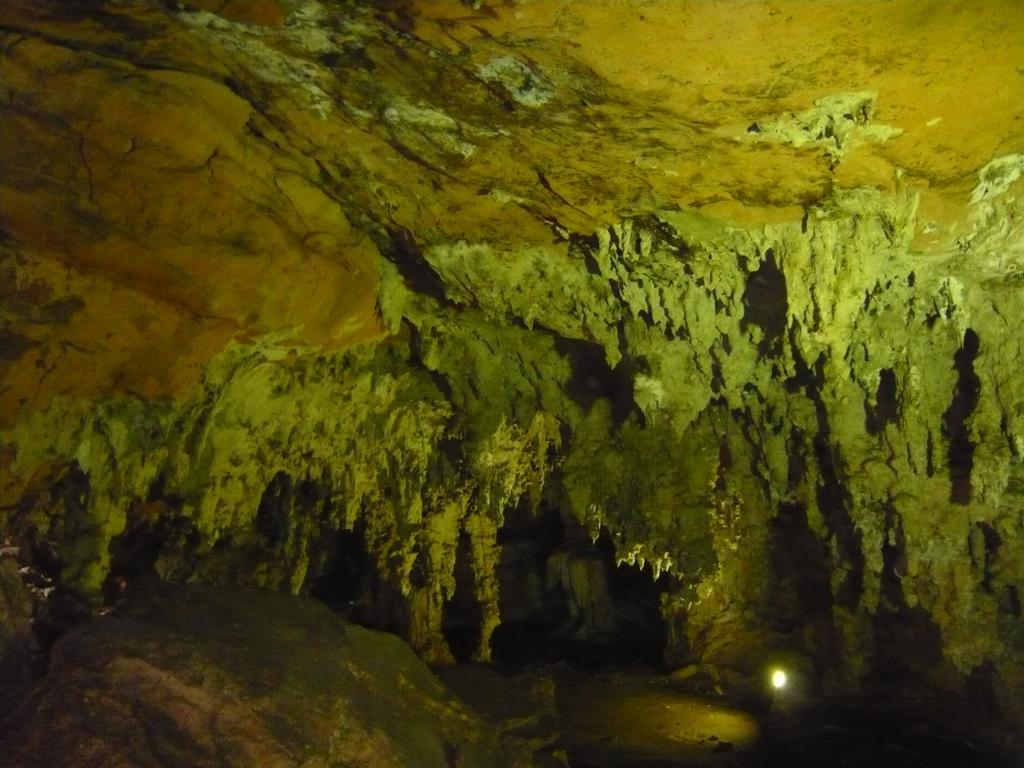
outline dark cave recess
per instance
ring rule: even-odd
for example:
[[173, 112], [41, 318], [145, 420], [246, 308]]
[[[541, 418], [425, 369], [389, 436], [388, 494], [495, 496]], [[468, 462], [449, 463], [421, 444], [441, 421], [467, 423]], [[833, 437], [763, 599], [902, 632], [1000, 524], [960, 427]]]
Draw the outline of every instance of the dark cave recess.
[[[594, 541], [576, 521], [567, 521], [557, 508], [542, 505], [536, 516], [523, 509], [509, 515], [498, 536], [503, 555], [498, 567], [502, 621], [490, 639], [492, 661], [501, 666], [516, 667], [529, 663], [566, 661], [595, 669], [608, 664], [637, 665], [662, 669], [667, 629], [660, 611], [660, 596], [674, 585], [668, 574], [654, 580], [650, 568], [616, 564], [613, 543], [606, 530]], [[400, 594], [378, 575], [366, 547], [362, 529], [338, 532], [328, 567], [315, 582], [309, 594], [360, 625], [404, 635], [409, 623]], [[442, 632], [457, 664], [474, 660], [481, 634], [482, 610], [474, 594], [474, 579], [468, 534], [460, 535], [455, 562], [455, 592], [444, 605]]]
[[567, 518], [556, 508], [542, 505], [535, 517], [520, 513], [509, 516], [498, 537], [503, 548], [499, 572], [502, 589], [502, 624], [495, 630], [490, 644], [496, 663], [517, 666], [532, 662], [569, 660], [574, 664], [594, 668], [609, 665], [641, 665], [663, 669], [663, 655], [668, 629], [660, 611], [661, 596], [675, 585], [671, 576], [663, 575], [655, 581], [651, 569], [617, 563], [611, 535], [603, 528], [595, 541], [577, 521]]

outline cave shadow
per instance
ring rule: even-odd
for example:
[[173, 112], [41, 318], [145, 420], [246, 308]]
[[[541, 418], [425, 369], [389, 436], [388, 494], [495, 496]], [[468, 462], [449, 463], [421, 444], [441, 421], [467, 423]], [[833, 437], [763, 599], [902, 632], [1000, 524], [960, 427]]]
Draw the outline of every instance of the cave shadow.
[[455, 589], [450, 599], [445, 602], [442, 611], [442, 636], [457, 663], [467, 663], [473, 660], [479, 649], [482, 636], [483, 615], [483, 607], [476, 595], [476, 574], [472, 559], [472, 539], [466, 531], [461, 531], [457, 545], [454, 571]]
[[514, 668], [536, 663], [566, 663], [585, 669], [641, 666], [662, 670], [667, 627], [661, 613], [661, 595], [674, 586], [667, 574], [656, 580], [651, 569], [616, 563], [616, 553], [610, 532], [603, 528], [595, 541], [579, 522], [561, 512], [557, 507], [542, 503], [536, 514], [522, 508], [509, 515], [498, 536], [503, 549], [499, 567], [501, 623], [491, 638], [492, 659], [503, 667]]
[[404, 598], [400, 590], [383, 577], [367, 546], [364, 523], [360, 522], [351, 530], [338, 530], [331, 545], [326, 567], [310, 586], [309, 595], [341, 614], [345, 619], [362, 626], [387, 632], [403, 637], [408, 637], [409, 619]]

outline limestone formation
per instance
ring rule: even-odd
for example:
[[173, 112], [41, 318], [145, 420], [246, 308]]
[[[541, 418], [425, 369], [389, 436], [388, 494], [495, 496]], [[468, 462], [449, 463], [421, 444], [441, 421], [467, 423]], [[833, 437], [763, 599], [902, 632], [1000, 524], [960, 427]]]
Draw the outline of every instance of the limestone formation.
[[669, 658], [753, 673], [779, 648], [805, 654], [826, 690], [842, 694], [885, 675], [956, 692], [982, 691], [999, 717], [1024, 724], [1024, 382], [1018, 374], [1024, 310], [1018, 275], [1024, 257], [1021, 6], [1009, 0], [983, 4], [756, 2], [333, 2], [310, 0], [10, 2], [0, 7], [0, 526], [6, 552], [83, 610], [101, 610], [148, 581], [192, 581], [316, 594], [344, 562], [338, 536], [349, 533], [365, 551], [364, 576], [345, 609], [370, 611], [433, 663], [453, 659], [442, 625], [459, 589], [479, 624], [471, 656], [485, 660], [510, 603], [500, 569], [508, 518], [548, 507], [613, 545], [615, 560], [672, 581], [660, 594]]

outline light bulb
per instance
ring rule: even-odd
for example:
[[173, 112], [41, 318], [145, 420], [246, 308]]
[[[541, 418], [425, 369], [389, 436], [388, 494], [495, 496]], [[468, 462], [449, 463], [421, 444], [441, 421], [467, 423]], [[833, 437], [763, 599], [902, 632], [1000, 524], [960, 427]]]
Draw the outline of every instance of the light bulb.
[[782, 689], [787, 685], [788, 679], [787, 674], [782, 669], [777, 669], [772, 672], [771, 679], [772, 686], [776, 689]]

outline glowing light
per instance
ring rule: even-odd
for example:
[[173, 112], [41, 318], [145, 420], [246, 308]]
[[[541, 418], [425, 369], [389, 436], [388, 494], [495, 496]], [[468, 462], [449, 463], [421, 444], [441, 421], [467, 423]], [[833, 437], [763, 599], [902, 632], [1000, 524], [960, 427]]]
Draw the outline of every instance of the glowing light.
[[772, 672], [771, 679], [772, 686], [776, 689], [782, 689], [787, 685], [788, 679], [787, 674], [782, 669], [777, 669]]

